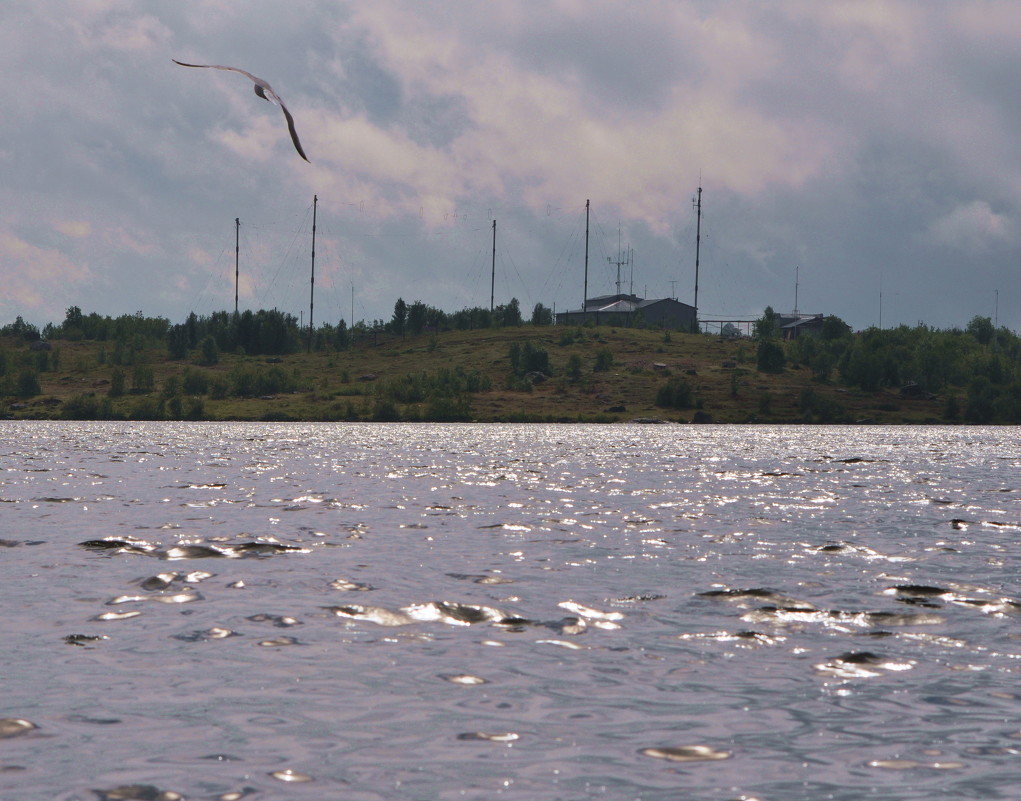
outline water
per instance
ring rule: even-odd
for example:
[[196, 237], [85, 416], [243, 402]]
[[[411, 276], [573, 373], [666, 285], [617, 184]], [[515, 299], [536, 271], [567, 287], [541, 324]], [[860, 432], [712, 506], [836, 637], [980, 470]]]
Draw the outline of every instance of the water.
[[1015, 428], [911, 428], [0, 423], [0, 594], [4, 651], [0, 673], [0, 800], [48, 799], [713, 799], [1015, 799], [1021, 754], [1021, 602], [1017, 542], [1021, 533], [1021, 432]]

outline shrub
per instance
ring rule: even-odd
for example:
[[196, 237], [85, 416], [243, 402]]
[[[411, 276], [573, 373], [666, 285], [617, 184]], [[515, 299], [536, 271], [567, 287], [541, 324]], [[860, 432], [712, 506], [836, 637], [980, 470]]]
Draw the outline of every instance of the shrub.
[[693, 407], [693, 393], [690, 385], [684, 378], [676, 377], [670, 379], [658, 389], [656, 399], [656, 405], [662, 408], [687, 409]]
[[757, 349], [757, 369], [762, 372], [773, 373], [778, 373], [783, 371], [786, 360], [783, 348], [779, 343], [771, 339], [761, 339]]
[[609, 348], [603, 347], [596, 353], [594, 366], [593, 368], [594, 372], [607, 372], [612, 368], [614, 360], [612, 352]]

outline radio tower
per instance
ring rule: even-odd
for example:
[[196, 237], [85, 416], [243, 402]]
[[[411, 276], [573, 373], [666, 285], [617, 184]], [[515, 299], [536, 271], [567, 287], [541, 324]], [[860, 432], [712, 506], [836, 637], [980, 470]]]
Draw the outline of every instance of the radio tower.
[[700, 327], [698, 317], [698, 294], [699, 272], [700, 241], [701, 201], [702, 188], [699, 184], [697, 191], [697, 195], [693, 202], [693, 206], [696, 210], [697, 215], [696, 238], [695, 284], [694, 295], [695, 325], [695, 332], [700, 332]]

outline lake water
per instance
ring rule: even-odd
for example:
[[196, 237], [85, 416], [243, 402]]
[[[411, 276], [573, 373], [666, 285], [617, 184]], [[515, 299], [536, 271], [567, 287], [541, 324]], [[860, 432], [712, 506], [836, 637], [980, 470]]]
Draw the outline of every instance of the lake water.
[[1012, 428], [24, 423], [0, 422], [0, 592], [4, 656], [0, 665], [0, 800], [173, 799], [600, 799], [793, 801], [1018, 798], [1021, 778], [1021, 430]]

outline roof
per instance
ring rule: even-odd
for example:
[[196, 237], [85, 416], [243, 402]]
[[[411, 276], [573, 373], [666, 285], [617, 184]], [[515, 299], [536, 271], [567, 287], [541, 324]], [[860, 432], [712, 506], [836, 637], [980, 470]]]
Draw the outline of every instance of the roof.
[[694, 307], [671, 298], [665, 298], [643, 299], [635, 295], [616, 294], [595, 297], [587, 299], [584, 309], [573, 309], [562, 313], [577, 314], [601, 312], [606, 313], [630, 313], [662, 303], [675, 304], [694, 310]]

